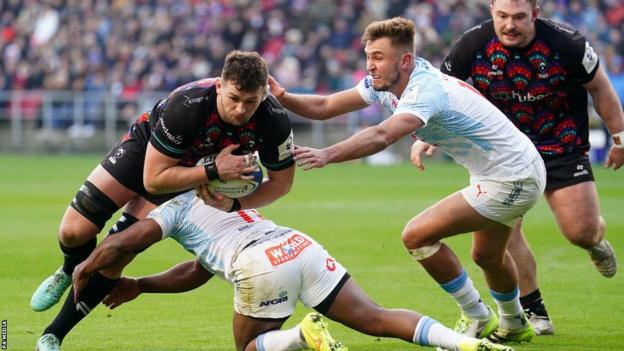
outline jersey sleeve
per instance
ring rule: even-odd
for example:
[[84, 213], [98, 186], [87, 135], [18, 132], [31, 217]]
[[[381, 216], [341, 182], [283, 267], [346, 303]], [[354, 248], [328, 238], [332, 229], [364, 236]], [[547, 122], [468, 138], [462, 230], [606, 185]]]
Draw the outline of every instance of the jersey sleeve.
[[294, 146], [292, 126], [287, 112], [274, 97], [270, 96], [265, 100], [263, 107], [266, 111], [264, 122], [262, 126], [264, 143], [263, 147], [259, 151], [260, 162], [269, 170], [276, 171], [286, 169], [294, 164]]
[[202, 102], [205, 97], [197, 94], [203, 91], [198, 89], [194, 94], [190, 91], [185, 91], [175, 94], [168, 99], [166, 106], [162, 111], [150, 137], [150, 143], [160, 152], [167, 156], [174, 158], [180, 158], [184, 155], [191, 144], [197, 131], [201, 129], [200, 122], [198, 118], [201, 114]]
[[599, 67], [599, 58], [585, 37], [578, 32], [575, 32], [572, 37], [568, 53], [570, 55], [570, 59], [566, 61], [571, 74], [572, 79], [576, 82], [583, 84], [587, 83], [593, 79]]
[[452, 76], [461, 80], [467, 80], [470, 76], [472, 56], [470, 41], [473, 36], [473, 32], [469, 31], [464, 34], [458, 41], [453, 44], [448, 55], [444, 58], [440, 67], [440, 71], [445, 74]]
[[195, 192], [193, 189], [166, 202], [150, 212], [147, 217], [148, 218], [154, 220], [160, 227], [162, 231], [162, 238], [173, 237], [179, 232], [181, 221], [186, 217], [191, 206], [191, 204], [195, 196]]
[[372, 79], [370, 76], [366, 76], [356, 85], [356, 89], [366, 103], [370, 105], [376, 102], [380, 101], [379, 92], [373, 89]]

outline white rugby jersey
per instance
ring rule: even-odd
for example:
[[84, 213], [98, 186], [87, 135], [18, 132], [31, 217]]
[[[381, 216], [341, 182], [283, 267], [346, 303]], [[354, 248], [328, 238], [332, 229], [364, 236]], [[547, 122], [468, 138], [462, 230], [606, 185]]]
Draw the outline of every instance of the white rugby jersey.
[[538, 154], [532, 142], [511, 123], [505, 115], [467, 83], [443, 74], [424, 59], [417, 58], [408, 84], [400, 99], [388, 91], [374, 91], [372, 84], [372, 78], [368, 76], [361, 80], [356, 88], [367, 104], [378, 102], [388, 108], [395, 114], [407, 113], [417, 116], [426, 124], [417, 130], [412, 134], [419, 139], [438, 147], [457, 162], [467, 168], [472, 176], [484, 176], [495, 178], [509, 179], [518, 176], [518, 172], [526, 168]]
[[163, 233], [163, 238], [170, 237], [174, 239], [188, 251], [196, 256], [204, 268], [221, 278], [230, 280], [230, 269], [232, 261], [243, 248], [254, 241], [259, 241], [270, 238], [291, 230], [290, 228], [279, 227], [269, 220], [264, 219], [256, 210], [243, 210], [230, 213], [219, 210], [204, 204], [202, 200], [195, 195], [195, 191], [191, 190], [168, 201], [151, 212], [148, 216], [159, 224]]

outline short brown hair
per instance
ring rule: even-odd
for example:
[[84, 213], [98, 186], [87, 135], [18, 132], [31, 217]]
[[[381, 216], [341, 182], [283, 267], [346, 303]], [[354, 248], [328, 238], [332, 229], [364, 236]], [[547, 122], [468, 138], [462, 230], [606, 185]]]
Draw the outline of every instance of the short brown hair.
[[235, 50], [228, 53], [226, 57], [221, 76], [223, 80], [232, 82], [239, 90], [247, 92], [256, 92], [261, 88], [265, 87], [268, 81], [268, 66], [266, 61], [256, 52], [248, 52]]
[[391, 19], [373, 22], [366, 27], [361, 40], [362, 44], [366, 45], [367, 42], [386, 37], [391, 39], [392, 46], [403, 46], [411, 52], [414, 53], [415, 49], [415, 43], [414, 39], [415, 33], [415, 27], [413, 21], [400, 17], [395, 17]]
[[[526, 1], [532, 5], [532, 8], [534, 8], [538, 6], [537, 1], [538, 0], [528, 0]], [[495, 4], [493, 3], [497, 0], [491, 0], [491, 4]]]

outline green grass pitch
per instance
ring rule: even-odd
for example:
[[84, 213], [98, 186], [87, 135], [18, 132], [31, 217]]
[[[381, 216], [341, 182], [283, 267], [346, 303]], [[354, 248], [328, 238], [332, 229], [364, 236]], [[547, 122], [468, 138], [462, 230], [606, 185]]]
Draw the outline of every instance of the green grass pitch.
[[[452, 163], [430, 162], [423, 174], [408, 166], [373, 167], [358, 163], [336, 165], [308, 172], [298, 170], [294, 187], [289, 195], [261, 211], [267, 217], [310, 234], [325, 246], [348, 270], [369, 295], [383, 306], [415, 309], [451, 326], [459, 314], [455, 304], [405, 252], [400, 241], [400, 233], [406, 221], [421, 210], [467, 184], [467, 173], [460, 167]], [[30, 296], [41, 280], [62, 264], [56, 237], [57, 227], [65, 208], [86, 176], [99, 160], [100, 156], [44, 156], [0, 155], [0, 317], [8, 350], [32, 350], [41, 332], [58, 311], [58, 306], [41, 313], [32, 312], [29, 305]], [[541, 290], [556, 326], [556, 336], [537, 337], [532, 344], [517, 346], [516, 350], [624, 350], [624, 272], [606, 280], [595, 272], [585, 252], [568, 244], [559, 233], [546, 203], [542, 200], [525, 218], [525, 231], [538, 261]], [[63, 350], [151, 350], [234, 350], [231, 333], [232, 289], [228, 283], [214, 279], [196, 291], [174, 295], [146, 295], [113, 311], [101, 306], [93, 312], [65, 339]], [[623, 173], [595, 167], [602, 212], [606, 220], [610, 242], [624, 259]], [[191, 257], [173, 241], [166, 241], [156, 245], [138, 257], [126, 270], [127, 275], [140, 275], [158, 272]], [[331, 321], [330, 328], [335, 336], [353, 350], [409, 350], [426, 349], [399, 341], [365, 336]], [[458, 254], [487, 302], [492, 303], [479, 270], [469, 259], [470, 236], [464, 235], [447, 241]], [[297, 311], [285, 326], [293, 326], [307, 311], [300, 304]]]

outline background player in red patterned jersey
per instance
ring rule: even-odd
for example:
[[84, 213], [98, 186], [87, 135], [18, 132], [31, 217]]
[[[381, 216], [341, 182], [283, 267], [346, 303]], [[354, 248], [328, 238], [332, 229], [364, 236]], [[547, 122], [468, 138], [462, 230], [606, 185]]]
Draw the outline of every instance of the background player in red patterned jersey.
[[[573, 244], [587, 250], [597, 270], [606, 277], [614, 276], [618, 268], [615, 253], [605, 237], [605, 223], [600, 214], [598, 197], [587, 152], [589, 148], [588, 129], [587, 91], [592, 96], [594, 107], [612, 134], [614, 143], [609, 152], [606, 166], [618, 170], [624, 163], [624, 121], [622, 106], [592, 48], [582, 35], [559, 23], [538, 17], [539, 8], [536, 0], [492, 0], [490, 6], [492, 19], [466, 32], [443, 61], [441, 71], [461, 79], [471, 78], [475, 87], [502, 111], [533, 141], [545, 162], [547, 170], [547, 182], [545, 196], [554, 214], [562, 234]], [[520, 276], [521, 300], [537, 333], [553, 335], [554, 329], [543, 304], [537, 282], [535, 260], [519, 226], [515, 229], [508, 249], [516, 261]]]

